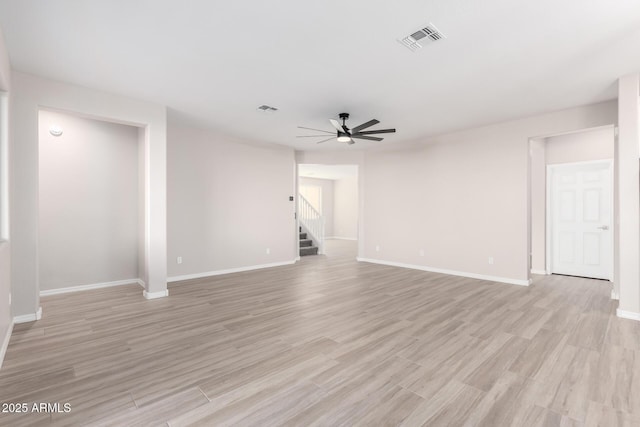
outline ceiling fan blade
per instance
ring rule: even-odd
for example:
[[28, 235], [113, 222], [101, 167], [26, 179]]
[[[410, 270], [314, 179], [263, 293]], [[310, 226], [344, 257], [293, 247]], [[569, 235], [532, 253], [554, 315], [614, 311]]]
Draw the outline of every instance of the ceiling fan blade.
[[[325, 134], [323, 135], [300, 135], [295, 137], [298, 138], [303, 138], [318, 137], [322, 137], [326, 138], [328, 136]], [[334, 133], [333, 131], [332, 134]]]
[[336, 132], [330, 131], [329, 131], [318, 129], [310, 128], [306, 127], [298, 126], [299, 129], [303, 129], [317, 131], [326, 133], [330, 134], [334, 134]]
[[344, 132], [348, 131], [348, 129], [344, 129], [346, 126], [343, 127], [337, 120], [333, 119], [329, 119], [330, 123], [338, 130], [338, 132], [344, 133]]
[[333, 139], [336, 137], [332, 137], [321, 141], [318, 141], [317, 144], [319, 144]]
[[356, 133], [363, 129], [370, 127], [379, 123], [381, 122], [377, 121], [379, 120], [373, 119], [369, 121], [353, 128], [351, 131], [352, 133]]
[[375, 141], [382, 141], [383, 139], [384, 138], [374, 137], [365, 136], [355, 135], [351, 135], [352, 140], [354, 138], [366, 140]]
[[375, 130], [367, 131], [357, 132], [358, 135], [370, 135], [386, 133], [395, 133], [396, 131], [396, 129], [383, 129], [379, 130]]

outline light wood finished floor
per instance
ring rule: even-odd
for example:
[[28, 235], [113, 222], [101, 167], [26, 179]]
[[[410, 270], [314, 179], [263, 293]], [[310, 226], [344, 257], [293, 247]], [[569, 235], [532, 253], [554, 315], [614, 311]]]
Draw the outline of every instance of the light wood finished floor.
[[354, 242], [332, 241], [329, 256], [305, 257], [297, 265], [171, 284], [169, 298], [146, 301], [137, 285], [42, 298], [44, 320], [16, 326], [0, 376], [0, 402], [70, 402], [71, 413], [15, 415], [0, 414], [0, 425], [138, 425], [269, 426], [352, 425], [618, 426], [640, 425], [640, 323], [616, 318], [608, 282], [556, 276], [537, 278], [529, 288], [356, 262]]

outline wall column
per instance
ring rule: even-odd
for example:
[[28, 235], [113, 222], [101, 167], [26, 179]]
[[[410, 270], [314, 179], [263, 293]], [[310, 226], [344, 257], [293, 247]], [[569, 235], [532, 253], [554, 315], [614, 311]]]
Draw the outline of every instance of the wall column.
[[634, 73], [620, 78], [618, 84], [619, 95], [618, 100], [618, 123], [619, 129], [616, 154], [616, 170], [618, 186], [618, 193], [616, 210], [618, 218], [618, 248], [617, 270], [620, 274], [616, 279], [620, 294], [619, 307], [616, 314], [620, 317], [640, 320], [640, 169], [639, 165], [640, 155], [640, 73]]

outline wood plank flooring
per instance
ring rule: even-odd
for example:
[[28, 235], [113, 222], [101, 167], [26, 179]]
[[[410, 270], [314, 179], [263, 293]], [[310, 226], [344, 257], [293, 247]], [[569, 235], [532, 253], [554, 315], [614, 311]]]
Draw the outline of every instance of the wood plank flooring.
[[169, 298], [146, 301], [139, 286], [135, 285], [42, 298], [43, 320], [15, 327], [0, 376], [0, 402], [58, 402], [72, 405], [69, 413], [0, 414], [0, 426], [44, 425], [297, 426], [377, 425], [428, 426], [640, 426], [640, 323], [614, 317], [616, 303], [609, 299], [609, 282], [557, 276], [538, 276], [529, 288], [405, 269], [355, 262], [355, 242], [329, 241], [329, 256], [305, 257], [296, 265], [171, 284]]

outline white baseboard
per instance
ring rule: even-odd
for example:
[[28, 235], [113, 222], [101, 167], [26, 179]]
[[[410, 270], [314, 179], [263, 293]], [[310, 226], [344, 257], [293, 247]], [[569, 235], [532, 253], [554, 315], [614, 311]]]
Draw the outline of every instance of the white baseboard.
[[36, 313], [23, 315], [15, 316], [13, 320], [14, 324], [26, 323], [36, 321], [41, 319], [42, 317], [42, 307], [39, 307]]
[[294, 264], [301, 257], [297, 257], [295, 260], [289, 261], [257, 265], [221, 270], [212, 271], [200, 273], [185, 275], [168, 277], [167, 282], [174, 282], [195, 279], [203, 278], [213, 276], [235, 273], [248, 271], [282, 266]]
[[144, 282], [139, 279], [127, 279], [125, 280], [121, 280], [109, 282], [105, 282], [85, 285], [81, 285], [69, 287], [55, 289], [45, 290], [40, 291], [40, 296], [46, 296], [66, 293], [90, 290], [111, 287], [133, 284], [136, 283], [144, 287]]
[[614, 300], [619, 300], [619, 294], [614, 290], [616, 289], [612, 289], [611, 292], [611, 299]]
[[2, 366], [3, 362], [9, 343], [13, 329], [14, 323], [13, 319], [8, 326], [7, 331], [5, 334], [3, 341], [0, 344], [0, 369]]
[[529, 286], [530, 282], [529, 280], [523, 280], [494, 276], [483, 275], [474, 273], [456, 271], [425, 266], [416, 265], [380, 260], [358, 257], [357, 260], [361, 262], [366, 262], [385, 265], [431, 272], [477, 279], [523, 286]]
[[294, 260], [294, 262], [300, 261], [301, 259], [300, 255], [299, 257], [298, 255]]
[[325, 240], [342, 240], [355, 241], [359, 240], [356, 238], [346, 237], [336, 236], [332, 236], [330, 237], [325, 237]]
[[616, 310], [617, 317], [633, 320], [640, 321], [640, 313], [627, 311], [619, 309]]
[[531, 269], [531, 274], [546, 275], [548, 275], [547, 274], [546, 270], [543, 270]]
[[156, 299], [166, 297], [168, 297], [169, 293], [167, 288], [166, 290], [162, 291], [154, 292], [148, 292], [144, 289], [143, 294], [144, 298], [149, 299]]

